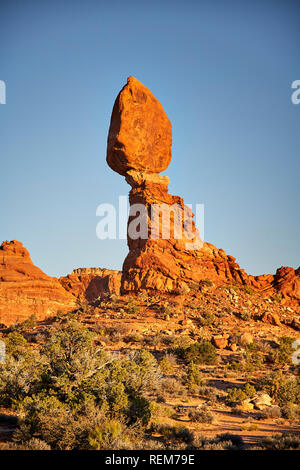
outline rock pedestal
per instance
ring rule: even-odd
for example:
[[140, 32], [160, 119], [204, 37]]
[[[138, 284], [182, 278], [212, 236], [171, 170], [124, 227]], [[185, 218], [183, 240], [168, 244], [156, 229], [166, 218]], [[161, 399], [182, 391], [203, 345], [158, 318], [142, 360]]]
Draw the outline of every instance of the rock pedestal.
[[[169, 178], [158, 174], [167, 168], [171, 159], [171, 124], [161, 105], [151, 92], [134, 77], [130, 77], [118, 96], [114, 105], [108, 137], [107, 152], [107, 162], [113, 170], [124, 176], [132, 188], [129, 195], [131, 214], [128, 223], [128, 239], [129, 253], [124, 262], [121, 288], [122, 292], [137, 291], [141, 289], [153, 289], [164, 292], [187, 291], [202, 280], [210, 280], [216, 282], [232, 281], [243, 282], [247, 276], [235, 262], [235, 259], [207, 242], [203, 244], [195, 227], [191, 209], [185, 206], [182, 198], [168, 194]], [[145, 209], [143, 221], [146, 221], [146, 236], [137, 237], [132, 235], [130, 228], [136, 216], [136, 205], [142, 205]]]

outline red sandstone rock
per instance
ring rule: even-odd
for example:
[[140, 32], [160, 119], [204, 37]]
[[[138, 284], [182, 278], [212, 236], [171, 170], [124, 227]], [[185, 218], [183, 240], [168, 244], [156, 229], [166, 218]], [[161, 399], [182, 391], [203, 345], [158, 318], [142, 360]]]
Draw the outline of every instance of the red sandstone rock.
[[57, 279], [48, 276], [32, 263], [29, 253], [25, 247], [19, 242], [15, 240], [9, 242], [5, 240], [0, 247], [0, 322], [8, 325], [13, 323], [22, 321], [33, 315], [40, 320], [57, 313], [57, 311], [68, 311], [73, 309], [76, 305], [75, 299], [61, 286]]
[[212, 339], [212, 343], [216, 348], [221, 349], [225, 349], [228, 343], [228, 339], [222, 336], [213, 336]]
[[121, 272], [112, 270], [97, 268], [80, 268], [73, 270], [72, 274], [59, 278], [59, 281], [63, 287], [78, 299], [81, 300], [93, 301], [105, 293], [115, 294], [120, 295], [121, 276]]
[[264, 312], [264, 313], [261, 318], [261, 321], [265, 322], [263, 323], [268, 323], [277, 326], [281, 326], [281, 323], [278, 315], [274, 313], [270, 312]]
[[167, 168], [171, 160], [171, 155], [172, 135], [171, 124], [159, 101], [155, 98], [149, 89], [133, 77], [129, 77], [126, 84], [119, 94], [115, 102], [111, 118], [107, 147], [107, 164], [115, 171], [124, 176], [131, 169], [156, 173], [163, 171]]

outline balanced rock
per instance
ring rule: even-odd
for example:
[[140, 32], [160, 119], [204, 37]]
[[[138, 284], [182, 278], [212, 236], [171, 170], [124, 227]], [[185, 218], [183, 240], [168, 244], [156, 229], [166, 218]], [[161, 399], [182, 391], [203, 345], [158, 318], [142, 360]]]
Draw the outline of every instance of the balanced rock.
[[[195, 226], [192, 210], [184, 204], [183, 198], [168, 193], [169, 178], [156, 174], [166, 169], [171, 159], [171, 124], [161, 105], [148, 89], [134, 78], [130, 77], [116, 99], [113, 109], [108, 137], [107, 154], [107, 162], [112, 169], [124, 176], [132, 188], [129, 195], [130, 209], [139, 206], [145, 207], [144, 216], [146, 231], [142, 236], [132, 236], [128, 229], [128, 239], [129, 253], [124, 262], [121, 287], [121, 292], [137, 291], [141, 289], [150, 289], [167, 292], [188, 293], [192, 285], [193, 289], [202, 280], [210, 279], [218, 284], [228, 281], [244, 283], [247, 276], [240, 268], [232, 256], [227, 256], [225, 252], [208, 243], [203, 243]], [[130, 210], [128, 225], [129, 229], [137, 214]]]
[[[116, 172], [123, 175], [132, 188], [129, 194], [130, 210], [127, 236], [129, 251], [123, 265], [121, 288], [122, 293], [146, 289], [181, 294], [201, 288], [201, 282], [208, 280], [216, 285], [233, 284], [246, 285], [269, 296], [279, 293], [283, 296], [283, 301], [300, 304], [300, 269], [280, 268], [275, 275], [250, 276], [237, 264], [235, 258], [225, 253], [225, 251], [201, 240], [193, 219], [194, 215], [189, 207], [185, 205], [182, 198], [168, 193], [169, 178], [158, 174], [167, 168], [171, 160], [171, 149], [172, 141], [171, 124], [161, 104], [145, 86], [133, 77], [129, 77], [127, 83], [120, 92], [113, 107], [107, 145], [107, 163]], [[133, 235], [130, 229], [137, 218], [137, 206], [144, 208], [139, 214], [139, 221], [144, 227], [139, 236]], [[236, 294], [232, 301], [238, 302]]]
[[122, 175], [126, 175], [127, 172], [132, 169], [140, 171], [159, 173], [165, 170], [168, 166], [171, 160], [172, 133], [171, 124], [168, 117], [159, 101], [155, 98], [149, 89], [147, 88], [134, 77], [129, 77], [126, 84], [119, 94], [115, 102], [112, 113], [108, 137], [107, 148], [107, 163], [112, 169]]

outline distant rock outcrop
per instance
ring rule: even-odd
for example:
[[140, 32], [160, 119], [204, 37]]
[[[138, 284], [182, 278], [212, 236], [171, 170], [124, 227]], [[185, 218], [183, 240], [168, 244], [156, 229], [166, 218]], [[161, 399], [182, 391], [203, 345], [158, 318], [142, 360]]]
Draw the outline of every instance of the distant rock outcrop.
[[300, 304], [300, 267], [296, 270], [291, 267], [282, 267], [277, 269], [275, 275], [268, 274], [268, 275], [255, 276], [247, 275], [247, 284], [256, 289], [269, 295], [275, 294], [276, 293], [283, 297], [282, 298], [283, 303]]
[[89, 302], [93, 301], [103, 294], [120, 294], [121, 277], [122, 273], [119, 271], [97, 268], [81, 268], [73, 270], [71, 274], [59, 278], [59, 281], [63, 287], [79, 300], [83, 301], [85, 300]]
[[57, 279], [48, 276], [32, 263], [29, 253], [22, 243], [13, 239], [12, 241], [4, 241], [0, 247], [0, 322], [7, 325], [27, 319], [29, 316], [34, 315], [40, 320], [55, 314], [59, 311], [68, 311], [75, 307], [76, 303], [74, 297], [61, 286]]

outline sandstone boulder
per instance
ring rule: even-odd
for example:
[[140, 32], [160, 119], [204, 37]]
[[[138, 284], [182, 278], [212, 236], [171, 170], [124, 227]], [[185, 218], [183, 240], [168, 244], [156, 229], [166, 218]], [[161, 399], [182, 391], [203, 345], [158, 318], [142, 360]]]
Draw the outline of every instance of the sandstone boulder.
[[222, 336], [213, 336], [212, 339], [212, 343], [216, 348], [221, 349], [225, 349], [228, 343], [228, 339]]
[[147, 88], [134, 77], [129, 77], [126, 84], [119, 94], [115, 102], [112, 113], [108, 137], [107, 148], [107, 164], [115, 171], [124, 176], [131, 169], [148, 172], [157, 173], [164, 171], [168, 166], [171, 160], [172, 133], [171, 124], [160, 102], [156, 99], [148, 88]]
[[272, 400], [270, 396], [268, 394], [264, 393], [260, 393], [257, 397], [252, 400], [252, 402], [254, 405], [255, 409], [262, 410], [266, 408], [272, 406]]

